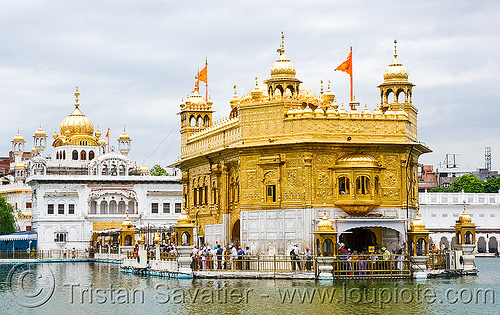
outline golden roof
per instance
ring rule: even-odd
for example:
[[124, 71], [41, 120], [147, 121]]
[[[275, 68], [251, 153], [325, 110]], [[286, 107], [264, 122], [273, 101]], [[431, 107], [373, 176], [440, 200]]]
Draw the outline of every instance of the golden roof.
[[[125, 127], [124, 125], [124, 130], [122, 134], [119, 136], [119, 140], [130, 140], [130, 136], [125, 132]], [[96, 137], [100, 137], [100, 133], [99, 131], [96, 131]], [[99, 136], [97, 136], [97, 133], [99, 132]]]
[[77, 86], [75, 94], [74, 92], [76, 98], [75, 103], [75, 108], [72, 113], [61, 122], [60, 127], [60, 134], [65, 136], [69, 134], [69, 136], [76, 135], [84, 135], [92, 137], [94, 132], [94, 128], [93, 124], [79, 109], [78, 96], [80, 95]]
[[425, 230], [425, 225], [424, 223], [417, 214], [414, 220], [411, 222], [410, 227], [411, 231], [413, 232], [417, 231], [421, 231]]
[[395, 44], [394, 59], [392, 63], [386, 68], [383, 75], [384, 79], [384, 82], [407, 82], [408, 80], [408, 73], [405, 67], [397, 60], [397, 56], [396, 45], [397, 41], [395, 40], [394, 42]]
[[472, 223], [472, 220], [470, 216], [466, 213], [465, 202], [464, 203], [464, 208], [462, 213], [459, 217], [459, 223], [463, 224], [464, 223]]
[[338, 159], [336, 163], [339, 166], [348, 166], [353, 167], [351, 166], [372, 167], [378, 167], [379, 165], [378, 161], [376, 160], [372, 157], [368, 155], [359, 153], [355, 153], [347, 155], [346, 155]]
[[38, 130], [36, 130], [34, 135], [37, 136], [47, 136], [46, 132], [40, 127]]
[[328, 219], [325, 212], [323, 217], [318, 224], [318, 231], [332, 231], [333, 227], [333, 223]]
[[25, 169], [25, 164], [21, 161], [20, 161], [16, 163], [15, 168], [16, 169]]
[[192, 225], [191, 220], [188, 214], [183, 210], [181, 214], [179, 216], [177, 222], [178, 220], [178, 226], [188, 226]]
[[19, 134], [19, 130], [18, 133], [16, 136], [15, 135], [12, 141], [24, 142], [24, 138]]
[[127, 210], [126, 219], [122, 222], [121, 226], [122, 224], [122, 229], [128, 229], [126, 230], [133, 229], [133, 224], [130, 220], [129, 217], [128, 212]]

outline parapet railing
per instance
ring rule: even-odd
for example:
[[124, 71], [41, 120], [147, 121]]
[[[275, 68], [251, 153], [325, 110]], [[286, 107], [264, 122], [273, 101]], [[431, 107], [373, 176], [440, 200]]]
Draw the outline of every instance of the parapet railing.
[[333, 265], [333, 278], [407, 278], [411, 276], [410, 263], [409, 256], [405, 255], [398, 255], [392, 254], [384, 258], [384, 255], [374, 254], [362, 254], [358, 255], [342, 255], [334, 256]]
[[197, 255], [193, 258], [192, 269], [198, 271], [202, 270], [215, 271], [246, 271], [269, 272], [315, 272], [317, 269], [317, 263], [314, 256], [310, 256], [300, 255], [293, 259], [287, 255], [235, 255]]
[[0, 251], [0, 259], [61, 259], [84, 258], [89, 258], [90, 256], [88, 251], [84, 250], [63, 250], [28, 250]]

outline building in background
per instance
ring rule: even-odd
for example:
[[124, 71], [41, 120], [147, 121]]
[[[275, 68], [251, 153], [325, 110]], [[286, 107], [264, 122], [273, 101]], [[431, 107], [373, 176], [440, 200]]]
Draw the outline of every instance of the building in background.
[[500, 239], [500, 193], [431, 193], [425, 192], [419, 194], [419, 200], [420, 206], [419, 215], [426, 223], [426, 227], [432, 234], [430, 235], [435, 245], [439, 247], [443, 244], [448, 249], [454, 249], [455, 239], [455, 230], [453, 226], [465, 207], [467, 212], [477, 226], [476, 231], [476, 251], [483, 253], [487, 252], [494, 253], [498, 250]]
[[80, 111], [78, 88], [76, 89], [74, 110], [60, 124], [58, 133], [53, 134], [53, 158], [46, 155], [47, 135], [41, 127], [33, 134], [34, 146], [27, 155], [24, 149], [26, 142], [19, 133], [13, 138], [9, 173], [4, 178], [4, 185], [0, 185], [0, 193], [5, 193], [18, 212], [18, 230], [33, 230], [38, 233], [38, 249], [60, 249], [64, 247], [80, 249], [89, 248], [93, 232], [120, 227], [128, 211], [131, 220], [136, 226], [167, 227], [175, 222], [181, 211], [181, 186], [176, 176], [150, 176], [149, 171], [145, 165], [139, 168], [127, 158], [131, 148], [132, 138], [124, 131], [117, 140], [118, 153], [113, 147], [106, 152], [107, 145], [99, 130], [94, 131], [93, 122]]

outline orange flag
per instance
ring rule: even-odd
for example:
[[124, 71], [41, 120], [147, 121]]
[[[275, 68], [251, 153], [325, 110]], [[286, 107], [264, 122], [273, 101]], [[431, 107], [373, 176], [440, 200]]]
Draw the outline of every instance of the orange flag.
[[350, 52], [348, 56], [346, 61], [345, 61], [335, 69], [340, 71], [345, 72], [350, 75], [352, 75], [352, 52]]
[[200, 72], [197, 79], [202, 82], [207, 83], [207, 64]]
[[107, 133], [105, 137], [108, 137], [109, 139], [109, 132], [110, 130], [108, 125], [108, 128]]

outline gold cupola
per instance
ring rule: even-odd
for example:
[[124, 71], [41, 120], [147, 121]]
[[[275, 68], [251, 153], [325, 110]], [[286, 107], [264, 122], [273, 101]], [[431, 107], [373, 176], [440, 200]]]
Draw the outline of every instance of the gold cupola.
[[332, 221], [328, 219], [325, 212], [323, 217], [318, 224], [318, 231], [330, 231], [333, 229], [333, 225]]
[[414, 220], [411, 222], [410, 227], [411, 231], [415, 232], [418, 231], [424, 231], [425, 229], [425, 224], [423, 220], [417, 214]]
[[122, 222], [121, 226], [122, 224], [122, 229], [128, 230], [133, 229], [133, 224], [130, 220], [129, 217], [128, 212], [127, 210], [126, 219]]
[[75, 135], [82, 135], [93, 136], [94, 130], [93, 123], [80, 111], [79, 106], [79, 96], [78, 87], [76, 87], [75, 98], [75, 108], [72, 113], [61, 122], [60, 127], [60, 135], [66, 135], [67, 131], [69, 131], [70, 136]]
[[18, 133], [15, 137], [14, 135], [14, 138], [11, 140], [14, 142], [23, 142], [25, 141], [22, 135], [19, 134], [19, 130]]
[[[396, 46], [395, 46], [394, 53], [394, 59], [392, 63], [388, 65], [383, 74], [384, 82], [408, 82], [408, 73], [405, 67], [398, 61], [397, 56]], [[397, 41], [396, 40], [394, 41], [395, 45], [396, 45]]]
[[57, 132], [53, 134], [54, 139], [53, 146], [56, 147], [66, 145], [99, 146], [99, 142], [97, 137], [93, 135], [94, 131], [94, 126], [90, 119], [85, 116], [79, 109], [79, 96], [78, 87], [76, 87], [75, 98], [75, 110], [63, 120], [60, 125], [60, 136], [57, 135]]
[[294, 78], [296, 73], [295, 66], [291, 62], [285, 55], [284, 42], [284, 36], [282, 33], [282, 42], [280, 46], [276, 51], [280, 54], [279, 57], [273, 65], [270, 72], [272, 78]]
[[459, 223], [463, 224], [464, 223], [471, 223], [472, 221], [471, 217], [466, 211], [465, 206], [464, 204], [464, 208], [462, 213], [459, 217]]

